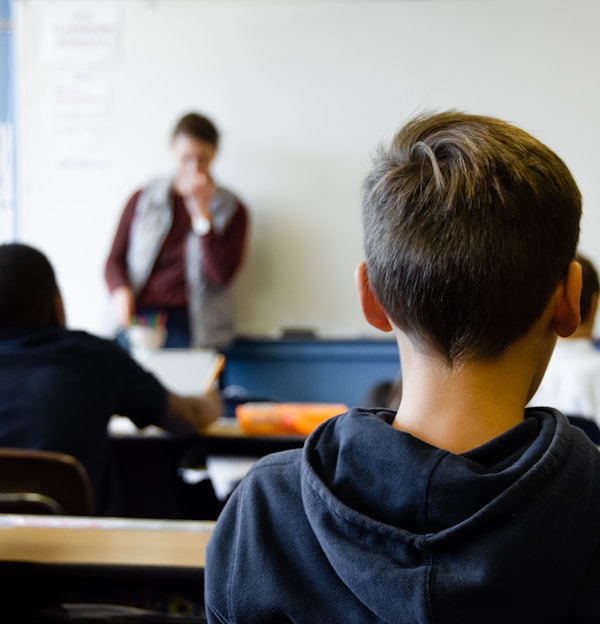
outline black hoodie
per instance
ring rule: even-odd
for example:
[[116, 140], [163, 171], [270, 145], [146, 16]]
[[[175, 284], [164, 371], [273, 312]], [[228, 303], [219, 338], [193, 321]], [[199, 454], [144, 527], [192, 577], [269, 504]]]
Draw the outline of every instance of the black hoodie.
[[232, 496], [220, 518], [207, 551], [206, 598], [208, 622], [249, 622], [445, 624], [594, 623], [600, 622], [600, 454], [596, 448], [556, 410], [527, 409], [523, 423], [482, 446], [460, 456], [434, 447], [390, 426], [395, 413], [387, 411], [352, 410], [325, 423], [310, 436], [303, 450], [274, 454], [258, 462]]

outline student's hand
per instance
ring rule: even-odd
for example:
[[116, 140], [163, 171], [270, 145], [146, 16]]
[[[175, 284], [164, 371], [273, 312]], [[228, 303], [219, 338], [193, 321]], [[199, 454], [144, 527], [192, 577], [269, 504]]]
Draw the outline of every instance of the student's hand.
[[197, 397], [185, 397], [169, 392], [166, 418], [163, 427], [172, 431], [188, 431], [199, 432], [218, 419], [223, 414], [223, 406], [221, 397], [217, 388], [213, 388]]
[[215, 421], [223, 415], [223, 403], [219, 389], [215, 386], [201, 395], [199, 399], [202, 404], [201, 413], [199, 416], [198, 421], [201, 427], [205, 427]]
[[111, 296], [114, 313], [118, 323], [122, 327], [128, 327], [135, 313], [135, 299], [132, 291], [129, 286], [122, 286], [117, 288], [113, 291]]

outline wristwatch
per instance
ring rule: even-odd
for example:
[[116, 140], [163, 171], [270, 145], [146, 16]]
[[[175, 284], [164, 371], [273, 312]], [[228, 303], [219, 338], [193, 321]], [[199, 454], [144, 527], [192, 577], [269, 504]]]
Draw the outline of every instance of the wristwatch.
[[210, 220], [203, 216], [197, 216], [192, 219], [191, 226], [194, 233], [201, 236], [205, 235], [210, 232], [212, 226]]

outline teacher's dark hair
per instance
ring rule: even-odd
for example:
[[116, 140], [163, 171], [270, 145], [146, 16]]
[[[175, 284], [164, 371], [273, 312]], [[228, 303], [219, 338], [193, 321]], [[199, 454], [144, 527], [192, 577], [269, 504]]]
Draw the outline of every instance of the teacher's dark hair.
[[57, 325], [56, 298], [59, 292], [52, 267], [44, 254], [32, 247], [22, 244], [13, 243], [0, 245], [0, 329], [19, 327]]
[[527, 332], [540, 317], [575, 256], [581, 213], [581, 194], [565, 163], [549, 148], [523, 130], [498, 119], [452, 111], [416, 117], [397, 133], [388, 149], [381, 150], [365, 182], [363, 193], [363, 222], [367, 270], [371, 288], [392, 322], [419, 348], [440, 353], [453, 363], [475, 358], [494, 358]]
[[217, 148], [219, 140], [219, 133], [213, 122], [206, 117], [197, 113], [189, 113], [182, 117], [175, 126], [172, 133], [172, 141], [178, 136], [182, 134], [210, 144]]

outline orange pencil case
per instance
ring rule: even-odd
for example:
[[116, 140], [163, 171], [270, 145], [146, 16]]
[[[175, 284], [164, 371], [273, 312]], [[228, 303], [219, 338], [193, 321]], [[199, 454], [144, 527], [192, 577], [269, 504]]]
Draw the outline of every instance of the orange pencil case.
[[242, 430], [252, 434], [310, 434], [319, 424], [332, 417], [345, 412], [349, 408], [344, 404], [322, 403], [288, 403], [263, 402], [259, 403], [247, 403], [236, 406], [236, 418]]

